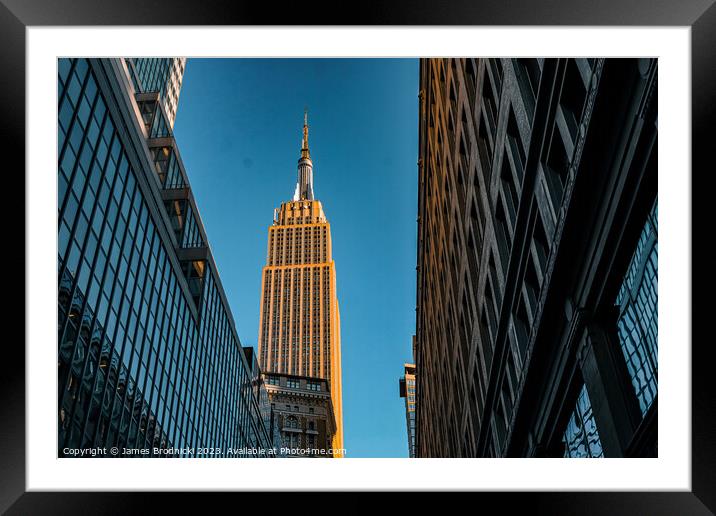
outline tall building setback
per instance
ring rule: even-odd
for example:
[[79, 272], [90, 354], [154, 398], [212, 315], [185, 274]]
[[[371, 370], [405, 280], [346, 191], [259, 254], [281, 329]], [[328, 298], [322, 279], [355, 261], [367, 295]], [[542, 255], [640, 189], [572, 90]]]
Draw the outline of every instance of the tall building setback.
[[159, 94], [160, 101], [164, 108], [169, 127], [173, 128], [175, 122], [182, 82], [186, 64], [186, 58], [125, 58], [125, 63], [132, 79], [135, 91], [139, 93], [146, 93], [155, 92]]
[[127, 59], [58, 59], [58, 456], [73, 456], [72, 449], [95, 447], [118, 447], [122, 458], [125, 448], [135, 450], [128, 455], [197, 457], [232, 456], [230, 449], [273, 447], [270, 409], [259, 371], [243, 351], [171, 127], [156, 92], [137, 91], [130, 77]]
[[282, 203], [279, 209], [274, 211], [273, 224], [269, 227], [267, 261], [262, 271], [262, 284], [259, 331], [259, 362], [262, 370], [268, 374], [275, 373], [328, 380], [335, 419], [335, 434], [333, 438], [333, 448], [340, 451], [343, 447], [340, 331], [339, 307], [336, 291], [335, 263], [332, 257], [331, 231], [320, 201], [314, 199], [313, 182], [313, 164], [309, 152], [307, 114], [304, 120], [301, 156], [298, 162], [298, 176], [293, 200]]
[[420, 63], [418, 245], [416, 343], [417, 397], [416, 455], [422, 457], [657, 457], [657, 59], [544, 59], [462, 59], [422, 59]]

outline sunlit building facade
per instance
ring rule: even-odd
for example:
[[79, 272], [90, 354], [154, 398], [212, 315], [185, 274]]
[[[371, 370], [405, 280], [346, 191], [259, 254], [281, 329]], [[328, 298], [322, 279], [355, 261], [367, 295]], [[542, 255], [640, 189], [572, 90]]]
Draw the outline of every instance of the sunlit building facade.
[[313, 166], [308, 145], [308, 124], [305, 116], [304, 121], [301, 155], [298, 162], [298, 175], [293, 200], [282, 203], [279, 209], [275, 210], [273, 224], [269, 227], [267, 261], [263, 268], [259, 330], [259, 361], [262, 371], [268, 374], [275, 373], [327, 380], [331, 395], [332, 409], [335, 419], [335, 433], [333, 437], [333, 448], [340, 451], [343, 447], [340, 328], [340, 320], [336, 284], [335, 263], [333, 259], [330, 225], [324, 213], [321, 202], [314, 198], [313, 181]]
[[400, 396], [405, 399], [406, 425], [408, 444], [409, 457], [412, 458], [416, 457], [415, 442], [415, 426], [416, 422], [415, 405], [416, 380], [415, 373], [415, 364], [404, 363], [404, 374], [399, 381], [399, 388]]
[[125, 59], [59, 59], [58, 66], [58, 456], [70, 456], [73, 449], [92, 447], [119, 448], [118, 456], [231, 456], [229, 448], [272, 448], [270, 406], [259, 373], [242, 348], [159, 90], [137, 90]]
[[415, 357], [417, 377], [416, 455], [420, 457], [626, 457], [657, 456], [657, 67], [656, 59], [477, 59], [421, 59], [420, 76], [417, 314]]
[[176, 117], [180, 92], [186, 64], [186, 58], [169, 57], [171, 58], [131, 58], [125, 59], [125, 63], [132, 79], [136, 91], [149, 92], [157, 92], [164, 108], [168, 125], [173, 128]]

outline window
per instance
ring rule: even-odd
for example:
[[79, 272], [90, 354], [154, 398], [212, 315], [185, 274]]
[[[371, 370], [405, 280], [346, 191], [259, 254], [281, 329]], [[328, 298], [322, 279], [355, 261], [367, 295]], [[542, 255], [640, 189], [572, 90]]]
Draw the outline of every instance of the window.
[[485, 116], [480, 116], [479, 129], [477, 138], [478, 148], [478, 155], [481, 167], [485, 185], [489, 185], [489, 179], [491, 175], [492, 157], [492, 151], [493, 145], [492, 134], [488, 130], [485, 120]]
[[310, 381], [308, 382], [307, 383], [307, 388], [308, 390], [317, 391], [321, 391], [321, 384], [318, 382], [314, 382]]
[[563, 435], [562, 441], [564, 445], [564, 458], [594, 458], [603, 457], [603, 451], [593, 414], [590, 400], [585, 386], [583, 385], [578, 396], [575, 408], [568, 422]]
[[548, 184], [553, 206], [554, 212], [558, 213], [561, 207], [563, 195], [568, 183], [570, 169], [571, 157], [568, 153], [563, 140], [558, 130], [555, 128], [552, 135], [548, 157], [545, 169], [545, 175]]
[[587, 94], [587, 86], [581, 73], [578, 65], [576, 59], [569, 59], [566, 69], [560, 102], [560, 108], [570, 136], [573, 142], [576, 143], [579, 127], [584, 110]]
[[657, 362], [658, 354], [657, 287], [658, 265], [657, 234], [657, 204], [655, 203], [643, 229], [617, 297], [616, 304], [619, 308], [618, 333], [621, 346], [634, 389], [637, 396], [642, 414], [645, 414], [657, 395]]
[[287, 387], [296, 389], [300, 388], [300, 381], [297, 379], [290, 378], [288, 379], [287, 380]]
[[477, 80], [477, 69], [476, 64], [474, 59], [466, 58], [465, 74], [468, 96], [470, 106], [474, 106], [474, 102], [476, 90]]
[[518, 181], [518, 185], [521, 185], [522, 178], [524, 174], [524, 168], [526, 160], [525, 152], [514, 112], [514, 108], [510, 104], [508, 119], [508, 123], [506, 131], [506, 140], [507, 146], [510, 150], [514, 165], [516, 176]]
[[300, 443], [300, 438], [298, 434], [294, 433], [287, 433], [282, 433], [282, 444], [284, 447], [294, 449], [299, 447]]
[[534, 114], [536, 99], [538, 92], [541, 75], [541, 68], [539, 59], [531, 58], [523, 58], [519, 59], [513, 59], [516, 77], [521, 91], [524, 103], [528, 116], [531, 120]]

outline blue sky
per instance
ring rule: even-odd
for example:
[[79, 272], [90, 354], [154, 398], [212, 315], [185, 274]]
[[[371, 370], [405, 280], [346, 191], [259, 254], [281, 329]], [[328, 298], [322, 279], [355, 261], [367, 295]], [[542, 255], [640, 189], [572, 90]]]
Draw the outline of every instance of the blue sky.
[[331, 224], [341, 321], [345, 445], [348, 457], [408, 457], [403, 399], [397, 394], [403, 363], [411, 359], [411, 338], [415, 329], [415, 270], [416, 260], [418, 60], [408, 59], [188, 59], [175, 126], [175, 135], [243, 345], [257, 346], [261, 271], [266, 259], [267, 235], [274, 208], [291, 198], [295, 184], [304, 106], [309, 110], [310, 144], [314, 167], [314, 190]]

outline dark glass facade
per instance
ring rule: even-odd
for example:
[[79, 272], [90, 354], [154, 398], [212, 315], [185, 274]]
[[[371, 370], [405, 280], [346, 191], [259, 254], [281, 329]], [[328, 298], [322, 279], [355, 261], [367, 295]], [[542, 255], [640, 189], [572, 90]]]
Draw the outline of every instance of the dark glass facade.
[[578, 457], [655, 456], [657, 439], [657, 256], [656, 252], [657, 142], [657, 59], [454, 58], [420, 60], [416, 341], [416, 452], [418, 457]]
[[[91, 447], [148, 448], [153, 456], [158, 448], [174, 456], [226, 456], [228, 447], [272, 447], [264, 396], [253, 382], [258, 375], [247, 361], [235, 329], [176, 146], [166, 119], [155, 123], [155, 117], [167, 117], [155, 95], [154, 104], [134, 91], [122, 60], [59, 59], [58, 70], [58, 456], [68, 456], [67, 449]], [[152, 131], [161, 125], [161, 135]], [[194, 448], [188, 453], [177, 448]]]
[[658, 320], [657, 302], [658, 298], [657, 279], [658, 275], [657, 216], [656, 203], [645, 224], [617, 299], [619, 310], [618, 330], [620, 341], [633, 387], [637, 396], [642, 414], [646, 413], [657, 396]]
[[598, 458], [603, 457], [603, 452], [598, 432], [594, 418], [590, 400], [585, 386], [583, 386], [579, 393], [574, 411], [572, 412], [563, 436], [565, 458]]

